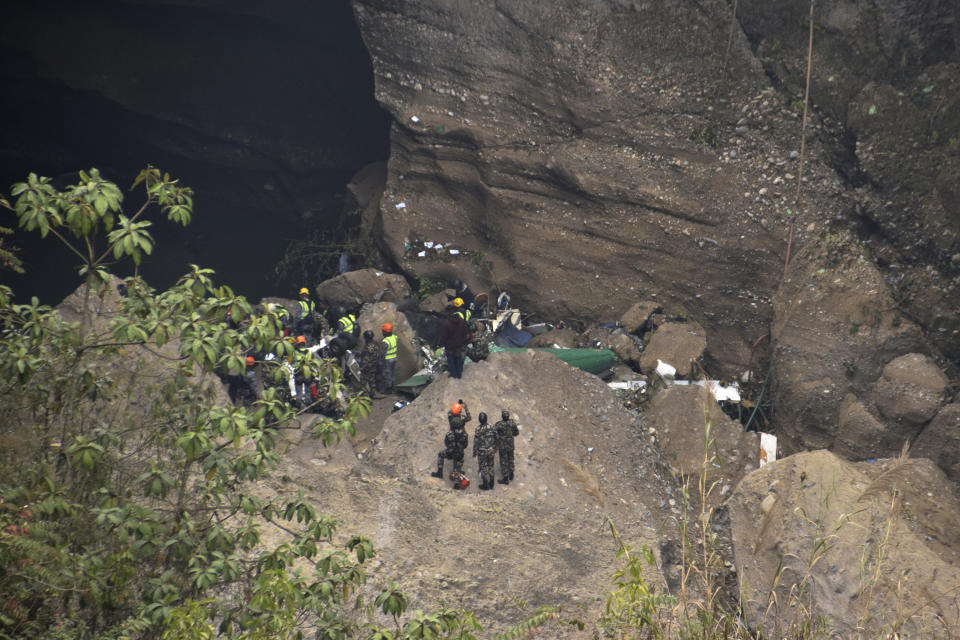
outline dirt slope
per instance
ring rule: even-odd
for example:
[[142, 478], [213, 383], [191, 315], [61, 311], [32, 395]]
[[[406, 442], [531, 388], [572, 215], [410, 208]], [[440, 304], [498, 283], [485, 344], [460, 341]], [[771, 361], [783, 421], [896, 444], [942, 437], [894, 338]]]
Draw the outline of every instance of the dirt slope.
[[[547, 353], [520, 354], [494, 353], [488, 362], [469, 365], [460, 381], [441, 377], [410, 405], [391, 415], [369, 449], [358, 456], [349, 442], [329, 451], [301, 432], [284, 457], [283, 467], [268, 490], [294, 492], [300, 487], [320, 510], [343, 520], [340, 535], [362, 532], [371, 537], [379, 551], [377, 576], [396, 579], [420, 608], [438, 602], [473, 609], [492, 631], [516, 623], [537, 604], [564, 604], [568, 613], [592, 621], [599, 614], [616, 564], [614, 543], [604, 523], [611, 516], [624, 539], [638, 548], [645, 543], [656, 549], [661, 536], [673, 536], [670, 501], [680, 503], [661, 453], [653, 450], [640, 435], [637, 423], [599, 379], [568, 366]], [[468, 456], [464, 468], [473, 483], [467, 491], [452, 491], [450, 482], [430, 477], [447, 426], [446, 411], [457, 398], [465, 399], [475, 420], [468, 424], [471, 448], [477, 415], [482, 409], [494, 420], [505, 407], [517, 416], [522, 432], [516, 443], [516, 476], [513, 483], [480, 493], [476, 461]], [[658, 571], [651, 569], [647, 577], [654, 585], [664, 582]], [[578, 635], [574, 627], [550, 630], [550, 634]]]

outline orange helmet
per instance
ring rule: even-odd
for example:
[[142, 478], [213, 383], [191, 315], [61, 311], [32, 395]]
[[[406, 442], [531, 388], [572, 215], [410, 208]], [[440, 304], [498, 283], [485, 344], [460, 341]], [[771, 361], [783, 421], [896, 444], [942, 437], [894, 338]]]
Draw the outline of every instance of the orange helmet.
[[296, 337], [296, 343], [299, 344], [305, 344], [306, 340], [305, 336], [301, 335]]
[[255, 363], [255, 358], [252, 356], [246, 356], [245, 361], [248, 367], [249, 366], [253, 366]]
[[393, 327], [394, 326], [390, 323], [384, 323], [381, 328], [382, 332], [385, 333], [392, 333]]
[[464, 301], [461, 297], [456, 297], [452, 302], [452, 303], [455, 308], [459, 308], [463, 306], [464, 305]]
[[450, 409], [450, 413], [456, 416], [460, 414], [462, 410], [463, 406], [459, 403], [454, 403]]

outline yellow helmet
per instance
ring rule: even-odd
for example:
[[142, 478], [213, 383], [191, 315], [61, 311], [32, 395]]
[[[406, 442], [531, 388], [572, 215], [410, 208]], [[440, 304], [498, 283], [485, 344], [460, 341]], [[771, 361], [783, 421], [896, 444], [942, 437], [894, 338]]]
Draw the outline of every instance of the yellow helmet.
[[299, 291], [299, 295], [309, 294], [309, 290], [305, 287], [302, 287]]
[[463, 306], [464, 302], [462, 298], [458, 297], [454, 299], [452, 303], [454, 307], [459, 308]]

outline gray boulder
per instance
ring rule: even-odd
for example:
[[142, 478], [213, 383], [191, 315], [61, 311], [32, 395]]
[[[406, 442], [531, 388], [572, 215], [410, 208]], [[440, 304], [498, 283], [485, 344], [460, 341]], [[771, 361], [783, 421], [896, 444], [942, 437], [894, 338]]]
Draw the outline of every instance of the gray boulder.
[[318, 298], [324, 301], [332, 307], [341, 306], [348, 308], [355, 308], [365, 303], [383, 300], [398, 302], [411, 296], [410, 286], [402, 276], [383, 272], [371, 268], [347, 272], [334, 277], [316, 286], [315, 291]]
[[707, 338], [704, 329], [698, 324], [694, 322], [667, 322], [659, 327], [653, 334], [645, 348], [639, 362], [639, 366], [642, 372], [648, 374], [657, 368], [657, 359], [676, 367], [678, 377], [688, 377], [694, 369], [693, 362], [698, 362], [703, 355], [707, 345]]
[[913, 456], [928, 458], [935, 462], [953, 482], [960, 484], [960, 403], [955, 402], [942, 408], [929, 424], [925, 427], [916, 440], [912, 448]]
[[[419, 350], [419, 344], [415, 339], [415, 333], [405, 315], [397, 310], [397, 306], [391, 302], [382, 302], [364, 306], [358, 317], [361, 334], [367, 330], [372, 330], [376, 340], [382, 339], [381, 327], [385, 323], [391, 323], [393, 327], [393, 333], [398, 337], [398, 360], [395, 372], [395, 382], [402, 382], [418, 371], [422, 366]], [[363, 341], [361, 336], [360, 340], [361, 346]]]
[[949, 482], [931, 461], [920, 459], [895, 459], [874, 463], [849, 463], [826, 451], [814, 451], [778, 460], [744, 477], [728, 503], [741, 602], [748, 624], [768, 637], [782, 637], [794, 621], [815, 623], [822, 616], [828, 637], [866, 637], [955, 638], [960, 632], [956, 609], [956, 589], [960, 581], [960, 509]]

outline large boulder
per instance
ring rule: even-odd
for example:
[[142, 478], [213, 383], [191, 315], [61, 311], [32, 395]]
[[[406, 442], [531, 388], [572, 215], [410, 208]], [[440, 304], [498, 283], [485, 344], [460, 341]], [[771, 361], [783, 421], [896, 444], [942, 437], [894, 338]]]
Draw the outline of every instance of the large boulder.
[[408, 283], [402, 276], [383, 272], [372, 268], [343, 273], [323, 282], [315, 287], [316, 296], [332, 307], [343, 306], [349, 309], [358, 307], [367, 302], [378, 302], [382, 300], [398, 302], [411, 296], [411, 291]]
[[716, 480], [721, 481], [710, 497], [715, 505], [724, 499], [745, 474], [757, 468], [759, 461], [759, 438], [756, 432], [746, 432], [740, 423], [727, 416], [707, 388], [695, 385], [674, 385], [654, 395], [645, 412], [645, 421], [667, 458], [679, 473], [686, 475], [703, 475], [706, 465], [708, 484]]
[[653, 314], [663, 310], [659, 303], [651, 301], [642, 301], [633, 304], [620, 318], [619, 323], [626, 332], [639, 335], [644, 331], [650, 329], [650, 319]]
[[849, 463], [824, 450], [794, 455], [767, 465], [744, 477], [728, 503], [743, 610], [749, 625], [771, 637], [780, 637], [792, 623], [817, 622], [822, 615], [829, 637], [872, 637], [955, 638], [960, 634], [960, 622], [956, 616], [957, 586], [960, 582], [960, 506], [948, 481], [930, 460], [894, 459], [873, 463]]
[[912, 450], [914, 456], [928, 458], [937, 463], [950, 479], [960, 486], [960, 403], [955, 402], [942, 408], [929, 424], [924, 428], [914, 443]]
[[699, 362], [707, 346], [707, 337], [703, 328], [695, 322], [667, 322], [656, 329], [645, 348], [639, 362], [640, 371], [648, 374], [656, 369], [658, 360], [674, 366], [678, 377], [688, 377], [694, 370], [694, 364]]
[[397, 336], [398, 360], [395, 371], [395, 382], [402, 382], [418, 371], [422, 367], [419, 345], [413, 328], [405, 315], [397, 310], [397, 306], [391, 302], [381, 302], [371, 305], [364, 305], [358, 318], [361, 334], [367, 330], [372, 330], [376, 339], [382, 339], [381, 327], [385, 323], [393, 324], [393, 334]]
[[900, 427], [901, 435], [911, 438], [916, 434], [920, 426], [929, 421], [939, 411], [949, 387], [949, 380], [932, 359], [922, 354], [911, 353], [896, 358], [884, 366], [882, 373], [873, 388], [873, 399], [880, 412], [892, 426]]
[[612, 329], [594, 326], [585, 331], [583, 336], [586, 342], [595, 348], [608, 349], [614, 352], [621, 361], [639, 366], [642, 356], [642, 344], [638, 338], [630, 336], [621, 328]]
[[[795, 256], [774, 301], [774, 320], [771, 330], [771, 389], [774, 425], [785, 451], [792, 452], [803, 449], [832, 448], [837, 437], [840, 410], [846, 396], [851, 393], [868, 407], [873, 387], [887, 364], [901, 355], [927, 350], [920, 329], [900, 312], [880, 272], [864, 255], [864, 250], [852, 235], [840, 232], [823, 234], [817, 243], [810, 245]], [[880, 456], [873, 441], [856, 441], [847, 436], [847, 453], [855, 457], [869, 458]]]

